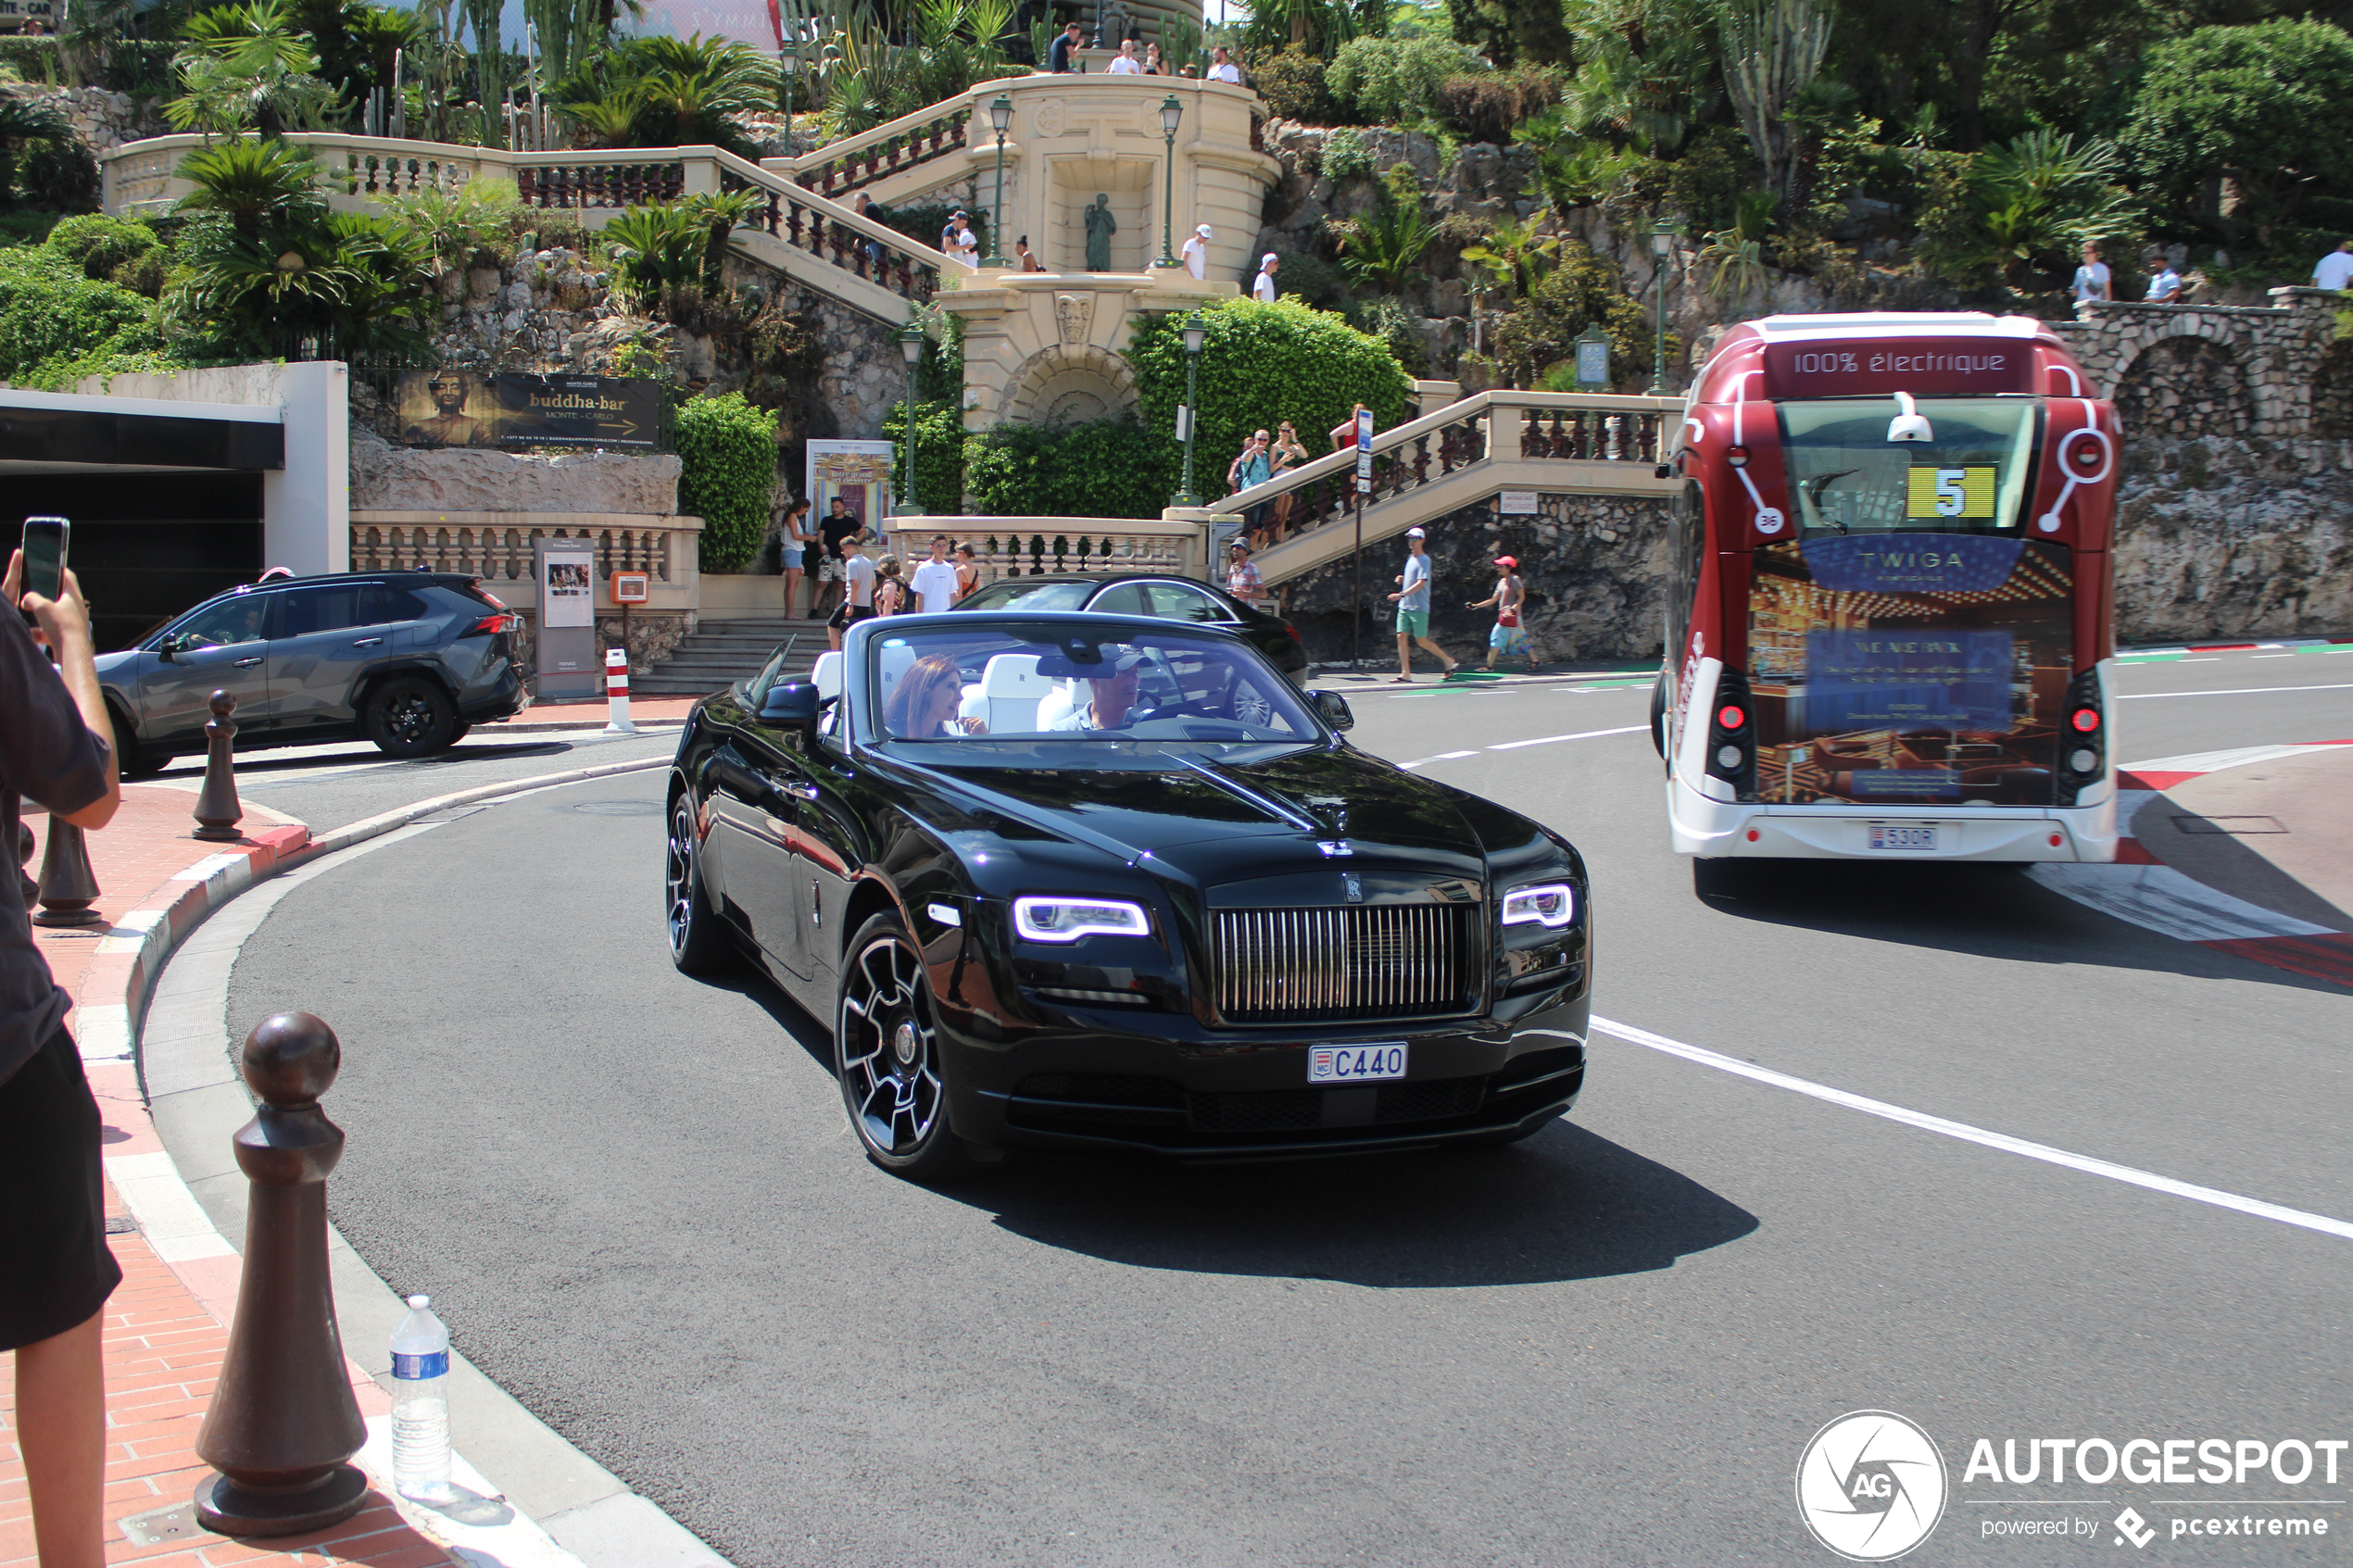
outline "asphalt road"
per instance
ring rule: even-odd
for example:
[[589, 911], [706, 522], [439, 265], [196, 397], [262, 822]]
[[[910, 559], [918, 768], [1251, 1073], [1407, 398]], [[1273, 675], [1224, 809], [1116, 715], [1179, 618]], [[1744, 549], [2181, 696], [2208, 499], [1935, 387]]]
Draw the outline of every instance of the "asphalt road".
[[[2353, 1239], [1977, 1143], [1603, 1035], [1575, 1116], [1507, 1151], [1209, 1170], [1032, 1156], [951, 1191], [898, 1183], [860, 1159], [825, 1067], [823, 1031], [763, 983], [698, 984], [668, 968], [659, 914], [660, 772], [526, 795], [356, 860], [289, 895], [245, 948], [232, 984], [232, 1029], [299, 1005], [337, 1025], [346, 1061], [328, 1108], [351, 1136], [331, 1198], [343, 1232], [397, 1289], [432, 1291], [462, 1349], [528, 1407], [740, 1564], [1832, 1562], [1800, 1523], [1792, 1480], [1807, 1438], [1844, 1411], [1895, 1411], [1934, 1437], [1951, 1480], [1944, 1521], [1906, 1562], [2042, 1562], [2141, 1554], [2110, 1522], [2132, 1507], [2167, 1562], [2344, 1562], [2353, 1552], [2353, 1449], [2309, 1478], [2102, 1485], [1963, 1474], [1980, 1437], [2023, 1467], [2033, 1439], [2353, 1439]], [[1895, 1108], [2339, 1221], [2353, 1220], [2353, 996], [2110, 920], [2002, 869], [1810, 863], [1705, 872], [1667, 852], [1643, 685], [1588, 683], [1427, 693], [1354, 685], [1359, 745], [1547, 819], [1579, 841], [1595, 875], [1597, 1012], [1661, 1036]], [[2163, 662], [2124, 670], [2120, 752], [2135, 761], [2242, 745], [2353, 737], [2353, 656]], [[2326, 1537], [2171, 1535], [2224, 1516], [2330, 1521]], [[2070, 1538], [2007, 1533], [2065, 1518]]]

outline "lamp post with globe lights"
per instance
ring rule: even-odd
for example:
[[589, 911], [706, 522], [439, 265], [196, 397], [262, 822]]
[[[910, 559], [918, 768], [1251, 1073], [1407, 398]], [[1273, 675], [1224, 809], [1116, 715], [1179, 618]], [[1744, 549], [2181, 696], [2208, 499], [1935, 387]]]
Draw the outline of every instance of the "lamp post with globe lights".
[[1199, 358], [1205, 341], [1206, 330], [1204, 317], [1196, 309], [1188, 315], [1181, 328], [1188, 370], [1188, 387], [1181, 434], [1184, 445], [1182, 486], [1171, 503], [1177, 507], [1198, 507], [1201, 503], [1194, 490], [1195, 435], [1198, 419], [1196, 407]]
[[993, 269], [1001, 269], [1009, 265], [1001, 245], [1004, 160], [1005, 144], [1013, 111], [1010, 96], [1000, 94], [991, 101], [988, 111], [996, 140], [995, 199], [990, 217], [988, 255], [982, 259], [981, 266]]
[[920, 324], [911, 321], [898, 333], [898, 340], [908, 370], [909, 385], [903, 422], [902, 442], [904, 456], [905, 488], [892, 512], [895, 517], [919, 517], [925, 515], [924, 508], [914, 500], [915, 483], [914, 433], [913, 419], [916, 397], [916, 374], [927, 336]]
[[1673, 224], [1663, 217], [1655, 224], [1651, 239], [1655, 264], [1657, 297], [1654, 379], [1648, 395], [1665, 395], [1666, 332], [1665, 314], [1667, 265], [1673, 252], [1677, 232]]
[[1179, 263], [1173, 250], [1173, 206], [1174, 143], [1183, 114], [1183, 106], [1173, 93], [1165, 97], [1159, 112], [1165, 142], [1163, 242], [1161, 254], [1154, 265], [1160, 269], [1175, 269]]

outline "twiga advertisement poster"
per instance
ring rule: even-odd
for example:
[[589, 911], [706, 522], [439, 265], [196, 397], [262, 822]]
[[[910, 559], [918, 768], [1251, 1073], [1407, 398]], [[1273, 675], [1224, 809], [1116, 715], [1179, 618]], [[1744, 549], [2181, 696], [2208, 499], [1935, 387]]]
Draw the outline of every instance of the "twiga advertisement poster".
[[661, 384], [651, 380], [542, 375], [507, 371], [415, 370], [402, 373], [396, 395], [403, 442], [419, 446], [550, 445], [649, 451], [658, 445], [661, 424]]

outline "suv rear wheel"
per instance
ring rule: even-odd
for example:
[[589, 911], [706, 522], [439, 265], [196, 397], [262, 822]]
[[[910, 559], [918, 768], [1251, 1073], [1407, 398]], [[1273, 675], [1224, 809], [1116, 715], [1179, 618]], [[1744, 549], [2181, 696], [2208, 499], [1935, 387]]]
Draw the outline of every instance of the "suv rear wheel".
[[151, 777], [162, 771], [170, 762], [170, 757], [149, 752], [139, 745], [121, 710], [108, 704], [112, 744], [116, 754], [119, 777], [132, 781]]
[[453, 702], [438, 685], [420, 677], [398, 677], [383, 684], [370, 696], [363, 717], [367, 737], [387, 755], [399, 758], [424, 756], [446, 749], [455, 742], [459, 729]]

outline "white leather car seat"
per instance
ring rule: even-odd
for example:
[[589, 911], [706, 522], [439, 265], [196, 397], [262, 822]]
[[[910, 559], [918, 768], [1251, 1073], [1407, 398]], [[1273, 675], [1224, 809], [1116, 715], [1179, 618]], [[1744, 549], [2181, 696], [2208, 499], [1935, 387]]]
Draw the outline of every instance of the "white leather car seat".
[[912, 668], [916, 657], [913, 648], [903, 642], [885, 643], [881, 647], [877, 662], [882, 712], [888, 713], [888, 706], [899, 681]]
[[837, 698], [841, 695], [843, 684], [843, 654], [838, 650], [829, 650], [817, 656], [812, 667], [811, 678], [823, 701]]
[[1039, 703], [1056, 689], [1056, 683], [1037, 673], [1038, 656], [1030, 654], [1001, 654], [990, 657], [984, 668], [981, 688], [988, 733], [993, 735], [1030, 734], [1039, 730]]

